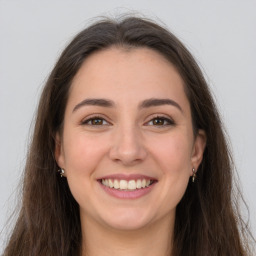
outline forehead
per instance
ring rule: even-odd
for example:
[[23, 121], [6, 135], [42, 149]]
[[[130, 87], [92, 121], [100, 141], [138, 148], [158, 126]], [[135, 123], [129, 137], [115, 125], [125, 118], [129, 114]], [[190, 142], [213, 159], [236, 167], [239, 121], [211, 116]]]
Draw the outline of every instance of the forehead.
[[175, 98], [183, 103], [187, 103], [187, 98], [184, 91], [183, 81], [176, 69], [168, 60], [159, 53], [153, 50], [146, 48], [139, 48], [127, 49], [115, 47], [103, 50], [92, 54], [86, 59], [74, 78], [71, 87], [69, 97], [71, 101], [76, 100], [76, 101], [83, 100], [85, 97], [90, 98], [112, 98], [116, 101], [140, 101], [146, 98], [167, 98], [165, 97]]

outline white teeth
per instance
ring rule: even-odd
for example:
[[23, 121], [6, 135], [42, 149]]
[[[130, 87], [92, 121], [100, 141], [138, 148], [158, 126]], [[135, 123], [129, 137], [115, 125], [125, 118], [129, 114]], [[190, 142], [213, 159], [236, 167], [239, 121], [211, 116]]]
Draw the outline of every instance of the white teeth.
[[114, 187], [115, 189], [119, 189], [121, 187], [119, 185], [119, 181], [118, 180], [114, 180]]
[[136, 184], [135, 180], [130, 180], [128, 183], [128, 189], [131, 190], [135, 190], [136, 188]]
[[125, 180], [120, 180], [114, 179], [116, 180], [106, 179], [102, 179], [101, 181], [103, 185], [104, 185], [111, 188], [122, 190], [134, 190], [144, 188], [149, 186], [151, 182], [152, 181], [144, 179], [132, 180], [127, 181]]
[[120, 180], [120, 189], [127, 189], [128, 188], [128, 184], [126, 180]]
[[[111, 188], [115, 187], [114, 186], [114, 184], [112, 180], [110, 178], [108, 181], [110, 189]], [[105, 185], [105, 184], [104, 183], [104, 185]]]
[[137, 185], [135, 186], [139, 189], [142, 187], [141, 180], [137, 180]]

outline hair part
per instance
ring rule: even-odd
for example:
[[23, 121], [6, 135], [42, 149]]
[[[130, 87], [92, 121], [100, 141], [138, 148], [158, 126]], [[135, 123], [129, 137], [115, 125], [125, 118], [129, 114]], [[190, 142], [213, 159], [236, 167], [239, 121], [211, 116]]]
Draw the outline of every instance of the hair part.
[[51, 73], [42, 93], [38, 109], [32, 141], [28, 155], [25, 171], [22, 206], [18, 220], [3, 256], [16, 255], [50, 255], [79, 255], [81, 243], [81, 230], [78, 204], [73, 197], [69, 189], [66, 179], [61, 179], [57, 173], [58, 167], [54, 157], [56, 132], [62, 132], [64, 115], [70, 88], [74, 77], [87, 57], [96, 52], [112, 47], [120, 47], [126, 50], [143, 47], [147, 47], [159, 53], [174, 65], [184, 81], [184, 88], [190, 104], [195, 135], [200, 128], [206, 132], [207, 140], [203, 160], [197, 172], [198, 179], [195, 184], [189, 183], [184, 196], [177, 206], [172, 256], [239, 255], [249, 255], [246, 238], [241, 237], [240, 231], [247, 231], [236, 208], [237, 203], [232, 196], [233, 190], [232, 180], [233, 174], [233, 168], [231, 156], [223, 131], [222, 124], [216, 107], [201, 70], [192, 56], [183, 44], [171, 33], [166, 29], [149, 20], [133, 17], [126, 17], [120, 20], [103, 19], [85, 29], [76, 36], [63, 52]]

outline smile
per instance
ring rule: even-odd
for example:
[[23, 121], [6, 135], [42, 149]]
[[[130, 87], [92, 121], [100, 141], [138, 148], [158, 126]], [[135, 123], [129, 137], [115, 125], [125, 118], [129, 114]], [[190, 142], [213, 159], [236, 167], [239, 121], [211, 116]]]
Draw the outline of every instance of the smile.
[[142, 189], [150, 186], [155, 181], [148, 179], [126, 180], [120, 179], [122, 180], [112, 179], [101, 179], [101, 183], [105, 186], [111, 188], [113, 188], [119, 190], [126, 190], [131, 191], [133, 190]]
[[111, 196], [121, 199], [136, 199], [146, 195], [150, 193], [155, 186], [155, 184], [159, 181], [153, 177], [137, 174], [123, 175], [125, 174], [112, 174], [114, 175], [110, 175], [97, 179], [97, 180], [104, 191]]

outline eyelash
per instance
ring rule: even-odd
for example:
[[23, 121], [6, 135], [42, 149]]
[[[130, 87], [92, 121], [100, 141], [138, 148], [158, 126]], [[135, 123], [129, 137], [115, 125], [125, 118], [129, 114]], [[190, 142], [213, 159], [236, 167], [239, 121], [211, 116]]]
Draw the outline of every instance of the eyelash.
[[145, 124], [147, 125], [152, 122], [156, 121], [157, 120], [163, 122], [163, 123], [159, 125], [159, 124], [152, 125], [154, 124], [151, 125], [153, 126], [159, 126], [163, 127], [173, 125], [175, 125], [174, 121], [170, 118], [168, 118], [164, 116], [156, 116], [154, 117], [148, 122]]
[[[84, 125], [96, 126], [109, 125], [109, 122], [105, 120], [106, 119], [100, 116], [94, 116], [92, 117], [91, 117], [87, 119], [82, 121], [81, 124]], [[91, 123], [95, 120], [101, 120], [102, 122], [106, 122], [106, 124], [93, 124]]]
[[[166, 126], [175, 125], [174, 121], [170, 118], [168, 118], [164, 116], [155, 116], [149, 121], [144, 124], [147, 126], [160, 126], [164, 127]], [[102, 126], [109, 125], [111, 124], [102, 117], [100, 116], [94, 116], [82, 121], [81, 124], [83, 125], [98, 126]], [[164, 122], [161, 124], [150, 124], [151, 122], [155, 122], [153, 121], [157, 121]], [[93, 124], [92, 122], [97, 120], [101, 122], [100, 124]], [[105, 121], [105, 125], [104, 123]]]

